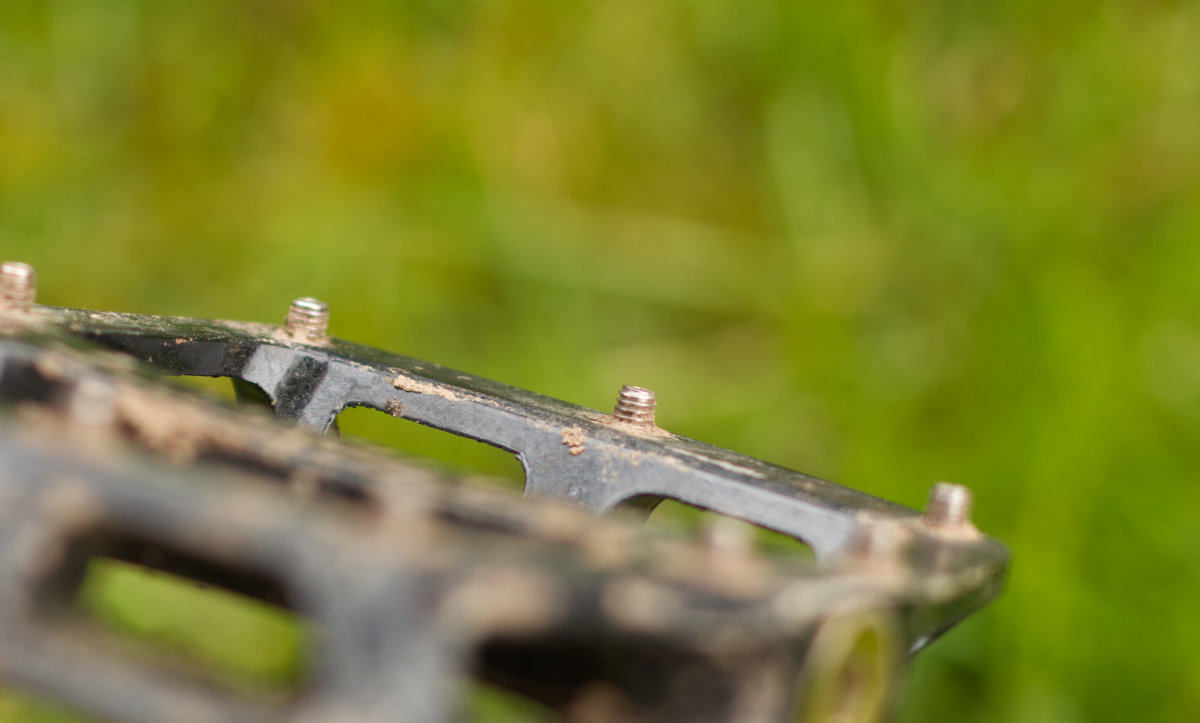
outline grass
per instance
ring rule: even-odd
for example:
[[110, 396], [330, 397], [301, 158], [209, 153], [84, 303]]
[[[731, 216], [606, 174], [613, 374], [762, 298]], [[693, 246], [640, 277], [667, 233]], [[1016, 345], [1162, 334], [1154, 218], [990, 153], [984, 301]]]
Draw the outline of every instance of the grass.
[[1011, 546], [1015, 560], [1006, 596], [915, 659], [898, 720], [1014, 721], [1194, 720], [1200, 717], [1197, 539], [1200, 321], [1194, 288], [1200, 253], [1200, 76], [1196, 72], [1200, 8], [1190, 3], [719, 3], [704, 0], [563, 5], [523, 1], [329, 5], [308, 2], [180, 4], [63, 0], [0, 5], [0, 250], [38, 266], [45, 303], [167, 314], [279, 320], [290, 297], [311, 294], [331, 302], [336, 335], [434, 360], [593, 407], [606, 407], [623, 382], [656, 389], [662, 423], [674, 430], [920, 507], [931, 483], [946, 478], [976, 490], [978, 524]]

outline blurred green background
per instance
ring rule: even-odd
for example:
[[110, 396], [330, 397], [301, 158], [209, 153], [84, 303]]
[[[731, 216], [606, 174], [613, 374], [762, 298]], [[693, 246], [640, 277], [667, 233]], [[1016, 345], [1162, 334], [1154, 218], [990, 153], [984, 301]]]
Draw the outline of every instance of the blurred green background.
[[920, 507], [932, 481], [950, 479], [975, 489], [978, 525], [1010, 544], [1015, 559], [1006, 595], [915, 659], [897, 718], [901, 721], [1200, 721], [1200, 485], [1200, 294], [1200, 4], [1180, 2], [846, 2], [671, 0], [574, 4], [515, 0], [333, 3], [275, 0], [180, 3], [9, 0], [0, 4], [0, 251], [39, 268], [43, 303], [138, 312], [279, 321], [291, 297], [314, 294], [332, 304], [334, 334], [429, 359], [593, 407], [607, 408], [623, 382], [655, 388], [663, 427]]

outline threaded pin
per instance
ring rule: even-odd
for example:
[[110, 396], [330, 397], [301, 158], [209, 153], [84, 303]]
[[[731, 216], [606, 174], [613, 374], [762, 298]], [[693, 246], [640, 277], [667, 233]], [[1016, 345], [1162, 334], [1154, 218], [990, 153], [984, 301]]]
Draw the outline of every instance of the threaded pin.
[[317, 299], [309, 297], [304, 297], [294, 300], [291, 304], [285, 322], [285, 329], [289, 336], [301, 342], [318, 342], [325, 338], [327, 331], [329, 319], [329, 308], [327, 304]]
[[924, 515], [924, 520], [929, 526], [939, 528], [952, 528], [971, 524], [970, 511], [972, 499], [971, 491], [965, 486], [943, 482], [939, 482], [932, 487]]
[[616, 419], [623, 422], [640, 426], [652, 427], [655, 423], [656, 395], [652, 390], [637, 386], [626, 385], [621, 388], [613, 414]]
[[0, 300], [11, 305], [28, 305], [34, 303], [36, 296], [36, 287], [37, 277], [35, 269], [28, 264], [21, 262], [9, 261], [0, 264]]

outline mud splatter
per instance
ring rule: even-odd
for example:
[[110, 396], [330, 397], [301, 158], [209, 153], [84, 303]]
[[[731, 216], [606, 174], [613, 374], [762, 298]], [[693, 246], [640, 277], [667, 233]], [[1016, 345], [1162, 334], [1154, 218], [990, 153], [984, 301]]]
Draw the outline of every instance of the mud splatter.
[[561, 436], [562, 444], [568, 447], [569, 454], [576, 457], [586, 451], [584, 444], [586, 440], [586, 435], [583, 429], [576, 427], [571, 427], [563, 430]]
[[409, 378], [402, 375], [397, 377], [391, 382], [395, 388], [412, 393], [427, 394], [441, 397], [450, 401], [459, 401], [460, 397], [456, 394], [448, 389], [429, 382]]

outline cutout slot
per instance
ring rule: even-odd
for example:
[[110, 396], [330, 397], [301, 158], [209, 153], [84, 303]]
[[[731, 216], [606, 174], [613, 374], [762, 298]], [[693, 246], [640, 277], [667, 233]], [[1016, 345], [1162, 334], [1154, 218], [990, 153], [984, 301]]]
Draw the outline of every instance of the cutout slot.
[[[766, 556], [782, 560], [814, 560], [815, 555], [811, 547], [802, 541], [783, 533], [713, 511], [671, 499], [664, 499], [654, 506], [646, 521], [646, 528], [663, 534], [695, 540], [708, 539], [719, 544], [744, 544]], [[645, 507], [648, 503], [644, 500], [633, 500], [634, 506]]]
[[379, 445], [399, 450], [409, 456], [421, 458], [451, 476], [465, 477], [494, 486], [519, 492], [523, 491], [525, 476], [521, 464], [514, 454], [492, 445], [401, 418], [397, 418], [369, 407], [347, 407], [338, 416], [336, 422], [344, 441]]
[[199, 680], [242, 697], [273, 704], [285, 702], [299, 693], [307, 674], [309, 621], [289, 608], [292, 599], [284, 584], [271, 576], [127, 537], [100, 534], [74, 541], [68, 548], [63, 564], [40, 586], [36, 608], [42, 620], [147, 669], [163, 669], [185, 678]]
[[0, 688], [0, 723], [101, 723], [96, 719], [86, 717], [77, 713], [63, 705], [39, 696], [35, 696], [21, 690]]

